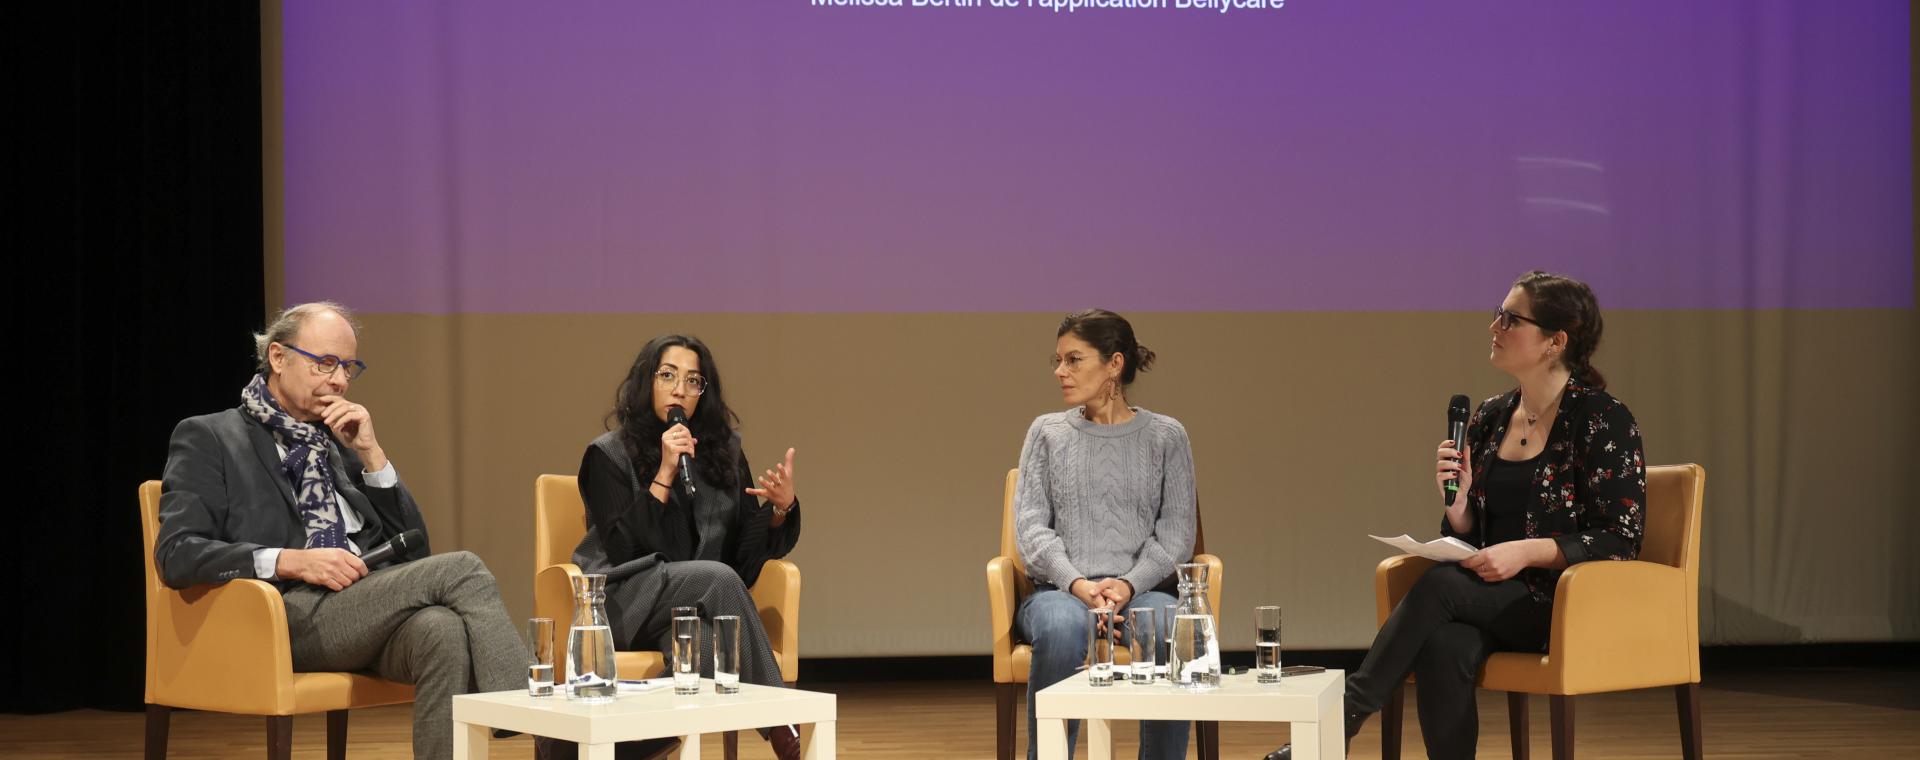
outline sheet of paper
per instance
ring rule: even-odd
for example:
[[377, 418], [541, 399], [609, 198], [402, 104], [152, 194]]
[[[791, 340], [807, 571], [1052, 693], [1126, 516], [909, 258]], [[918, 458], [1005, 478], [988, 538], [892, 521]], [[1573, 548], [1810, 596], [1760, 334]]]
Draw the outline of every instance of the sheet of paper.
[[1369, 536], [1374, 539], [1407, 553], [1438, 561], [1458, 561], [1473, 555], [1478, 549], [1454, 537], [1444, 537], [1423, 543], [1406, 534], [1390, 538], [1374, 535]]

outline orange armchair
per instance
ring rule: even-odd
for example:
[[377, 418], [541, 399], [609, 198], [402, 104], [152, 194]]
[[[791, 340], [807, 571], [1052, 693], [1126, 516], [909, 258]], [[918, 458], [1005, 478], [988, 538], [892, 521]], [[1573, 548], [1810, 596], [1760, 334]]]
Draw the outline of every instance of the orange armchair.
[[262, 580], [241, 579], [177, 591], [166, 586], [153, 563], [162, 483], [148, 480], [139, 487], [145, 556], [146, 596], [146, 758], [156, 760], [166, 756], [171, 709], [182, 708], [267, 716], [268, 757], [285, 760], [291, 756], [292, 715], [327, 712], [328, 758], [344, 759], [348, 709], [412, 702], [413, 687], [358, 672], [293, 672], [284, 604], [279, 590]]
[[[1018, 552], [1014, 527], [1014, 503], [1019, 471], [1014, 467], [1005, 476], [999, 556], [992, 558], [986, 566], [988, 594], [993, 640], [993, 673], [996, 690], [997, 756], [999, 760], [1011, 760], [1014, 755], [1015, 720], [1018, 705], [1027, 685], [1032, 651], [1031, 644], [1019, 640], [1015, 619], [1020, 602], [1033, 593], [1035, 587]], [[1221, 614], [1220, 602], [1223, 586], [1224, 562], [1216, 556], [1204, 553], [1203, 533], [1196, 504], [1196, 529], [1193, 561], [1209, 565], [1207, 600], [1217, 619]], [[1198, 722], [1199, 756], [1207, 760], [1218, 758], [1217, 722]], [[1126, 651], [1116, 651], [1117, 661], [1126, 661]]]
[[[1697, 760], [1702, 753], [1698, 613], [1699, 549], [1705, 470], [1696, 463], [1647, 467], [1647, 499], [1643, 545], [1637, 561], [1587, 561], [1568, 567], [1557, 582], [1547, 654], [1504, 652], [1491, 655], [1477, 681], [1482, 688], [1507, 691], [1514, 758], [1529, 757], [1528, 694], [1549, 695], [1554, 760], [1573, 758], [1574, 695], [1666, 686], [1675, 686], [1684, 758]], [[1380, 562], [1375, 579], [1378, 620], [1381, 624], [1433, 561], [1402, 554]], [[1397, 689], [1382, 710], [1383, 758], [1395, 760], [1400, 756], [1403, 689]]]

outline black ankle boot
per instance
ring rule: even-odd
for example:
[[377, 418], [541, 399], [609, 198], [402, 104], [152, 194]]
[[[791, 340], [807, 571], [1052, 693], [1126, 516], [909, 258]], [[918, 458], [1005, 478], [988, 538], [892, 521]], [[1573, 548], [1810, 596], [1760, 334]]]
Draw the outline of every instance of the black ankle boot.
[[[1366, 713], [1346, 713], [1345, 718], [1345, 736], [1346, 748], [1350, 755], [1351, 741], [1358, 734], [1361, 727], [1370, 715]], [[1265, 760], [1291, 760], [1291, 743], [1284, 745], [1265, 756]]]

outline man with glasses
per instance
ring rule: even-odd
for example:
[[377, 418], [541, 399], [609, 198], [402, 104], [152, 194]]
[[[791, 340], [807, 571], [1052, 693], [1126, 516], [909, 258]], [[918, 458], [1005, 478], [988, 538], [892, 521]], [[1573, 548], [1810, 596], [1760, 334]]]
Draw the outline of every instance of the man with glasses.
[[[255, 337], [259, 373], [241, 390], [237, 408], [186, 419], [173, 432], [165, 472], [154, 561], [168, 586], [180, 588], [252, 577], [273, 582], [283, 593], [294, 671], [368, 671], [415, 686], [413, 746], [419, 759], [452, 756], [451, 696], [472, 690], [493, 691], [522, 687], [527, 657], [491, 574], [479, 558], [466, 551], [426, 556], [425, 520], [378, 441], [370, 411], [345, 397], [350, 383], [368, 368], [358, 357], [357, 329], [345, 307], [324, 302], [291, 306]], [[360, 555], [410, 529], [422, 531], [421, 550], [368, 567]]]

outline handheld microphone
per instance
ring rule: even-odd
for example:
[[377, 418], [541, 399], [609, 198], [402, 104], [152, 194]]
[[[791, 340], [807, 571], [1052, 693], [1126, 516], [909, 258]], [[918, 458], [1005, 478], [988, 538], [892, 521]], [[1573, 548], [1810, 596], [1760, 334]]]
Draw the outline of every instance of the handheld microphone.
[[419, 546], [423, 537], [422, 532], [418, 529], [410, 529], [379, 545], [361, 557], [362, 562], [369, 567], [398, 557], [403, 558]]
[[[679, 473], [683, 488], [689, 499], [696, 493], [692, 470], [691, 457], [682, 452], [678, 457]], [[687, 417], [683, 408], [676, 405], [668, 407], [668, 415], [667, 422], [671, 425], [684, 425], [687, 421]]]
[[[1454, 442], [1455, 450], [1463, 450], [1468, 443], [1464, 440], [1471, 402], [1467, 395], [1454, 395], [1450, 401], [1447, 416], [1447, 438]], [[1454, 503], [1459, 490], [1459, 478], [1457, 474], [1453, 479], [1449, 480], [1444, 487], [1444, 504], [1450, 508]]]

